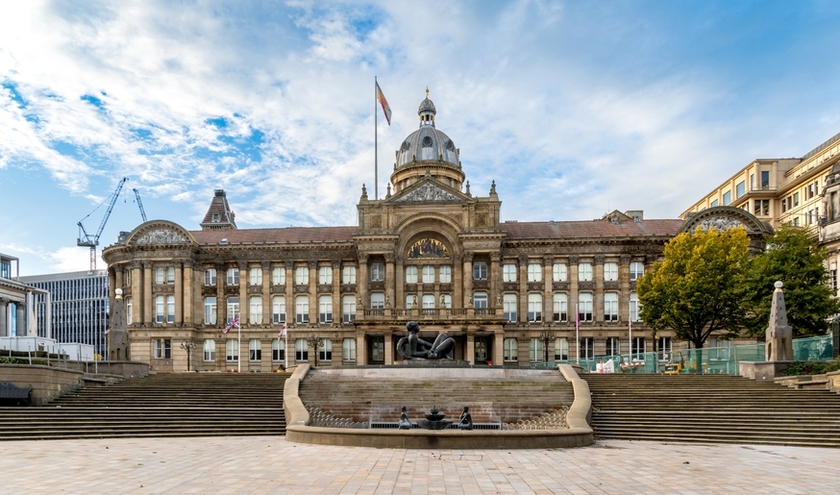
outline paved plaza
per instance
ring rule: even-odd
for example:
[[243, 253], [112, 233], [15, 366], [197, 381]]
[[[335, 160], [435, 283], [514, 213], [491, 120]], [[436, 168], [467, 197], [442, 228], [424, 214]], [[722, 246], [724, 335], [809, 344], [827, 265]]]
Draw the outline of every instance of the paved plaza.
[[562, 493], [585, 494], [660, 493], [664, 494], [755, 493], [789, 494], [808, 493], [840, 494], [837, 449], [734, 445], [678, 444], [653, 442], [601, 441], [586, 448], [543, 450], [394, 450], [297, 444], [286, 441], [284, 437], [207, 437], [203, 438], [143, 438], [92, 440], [20, 441], [0, 442], [0, 463], [3, 467], [0, 494], [206, 494], [213, 493], [236, 494], [545, 494]]

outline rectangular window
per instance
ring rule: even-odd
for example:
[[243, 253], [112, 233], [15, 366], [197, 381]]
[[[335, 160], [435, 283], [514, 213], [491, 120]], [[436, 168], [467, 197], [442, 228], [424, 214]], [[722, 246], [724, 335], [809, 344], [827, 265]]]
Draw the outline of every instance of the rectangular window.
[[581, 359], [594, 359], [594, 337], [585, 337], [580, 339], [579, 346]]
[[131, 277], [132, 271], [129, 269], [124, 272], [124, 284], [127, 288], [131, 286], [132, 275]]
[[[434, 294], [424, 294], [422, 298], [422, 309], [435, 309], [435, 298]], [[433, 311], [431, 314], [435, 314]]]
[[604, 264], [604, 281], [618, 281], [618, 264], [610, 262]]
[[319, 297], [319, 323], [323, 324], [327, 324], [332, 323], [333, 319], [332, 304], [332, 296], [327, 295], [323, 295]]
[[793, 195], [793, 205], [794, 207], [799, 206], [799, 192], [795, 192]]
[[342, 344], [342, 360], [345, 362], [356, 362], [356, 343], [355, 339], [351, 338], [344, 338]]
[[204, 276], [204, 286], [215, 286], [217, 282], [217, 276], [215, 268], [205, 269]]
[[355, 321], [356, 311], [356, 299], [354, 295], [344, 295], [342, 299], [342, 319], [343, 323], [351, 323]]
[[417, 295], [415, 294], [407, 294], [406, 297], [405, 306], [408, 310], [409, 309], [416, 307], [419, 303], [417, 300]]
[[277, 338], [272, 341], [272, 361], [276, 362], [280, 362], [285, 361], [285, 340]]
[[514, 264], [504, 264], [502, 267], [503, 282], [516, 282], [517, 278], [517, 266]]
[[592, 265], [589, 263], [580, 263], [578, 267], [578, 277], [579, 281], [592, 281]]
[[263, 304], [261, 296], [251, 296], [249, 300], [249, 322], [252, 324], [262, 324], [263, 320]]
[[342, 284], [356, 284], [356, 266], [344, 266], [342, 269]]
[[745, 183], [746, 182], [742, 181], [736, 185], [736, 198], [739, 198], [744, 195], [746, 191]]
[[215, 325], [217, 320], [217, 302], [216, 297], [205, 297], [204, 302], [204, 323], [208, 325]]
[[728, 206], [731, 202], [731, 191], [727, 191], [723, 193], [723, 196], [722, 200], [723, 206]]
[[380, 292], [375, 292], [370, 294], [371, 304], [371, 309], [384, 309], [385, 305], [385, 297], [384, 293]]
[[171, 324], [175, 322], [175, 299], [174, 295], [170, 295], [166, 297], [166, 321]]
[[567, 265], [560, 263], [554, 263], [552, 270], [553, 282], [565, 282], [567, 279]]
[[319, 354], [318, 358], [320, 362], [330, 362], [332, 355], [332, 341], [329, 339], [322, 339], [323, 345], [322, 347], [319, 347]]
[[439, 266], [439, 282], [442, 283], [447, 283], [445, 284], [451, 283], [451, 266], [447, 265]]
[[542, 265], [538, 264], [528, 264], [527, 270], [528, 282], [538, 282], [542, 281]]
[[765, 216], [769, 216], [770, 214], [770, 200], [762, 200], [762, 204], [761, 215]]
[[215, 341], [212, 339], [205, 339], [203, 346], [203, 362], [214, 362], [216, 358], [216, 350]]
[[239, 319], [240, 315], [240, 302], [238, 297], [229, 297], [227, 300], [227, 307], [226, 324], [230, 324], [234, 319]]
[[452, 302], [451, 295], [449, 294], [441, 294], [440, 299], [440, 305], [442, 308], [446, 308], [451, 309], [452, 307]]
[[513, 338], [505, 338], [503, 345], [503, 354], [505, 362], [518, 362], [518, 343], [517, 339]]
[[528, 294], [528, 322], [542, 322], [542, 294], [536, 293]]
[[592, 321], [593, 319], [592, 309], [593, 305], [593, 297], [591, 293], [580, 293], [579, 296], [578, 310], [579, 316], [580, 321]]
[[155, 269], [155, 284], [159, 285], [164, 283], [164, 268], [160, 267], [159, 267]]
[[261, 361], [261, 343], [259, 339], [250, 339], [249, 344], [249, 362], [257, 362]]
[[372, 347], [371, 358], [372, 362], [380, 363], [384, 361], [384, 337], [372, 337], [371, 342]]
[[516, 294], [504, 294], [503, 299], [503, 315], [505, 320], [512, 322], [517, 322], [517, 299]]
[[236, 339], [227, 339], [225, 344], [226, 354], [226, 362], [239, 362], [239, 341]]
[[258, 267], [251, 267], [249, 270], [249, 285], [254, 286], [262, 286], [262, 268]]
[[630, 292], [629, 311], [629, 315], [630, 321], [634, 322], [639, 321], [640, 305], [637, 292]]
[[554, 360], [561, 361], [567, 361], [569, 358], [569, 343], [567, 338], [559, 338], [555, 341], [554, 348]]
[[128, 325], [132, 324], [133, 319], [132, 300], [129, 296], [128, 298], [125, 298], [125, 304], [126, 324]]
[[787, 211], [787, 203], [785, 199], [783, 199], [780, 201], [781, 205], [781, 212], [784, 213]]
[[295, 298], [296, 319], [296, 323], [300, 324], [304, 324], [309, 322], [309, 301], [308, 296], [304, 295], [300, 295]]
[[487, 266], [486, 262], [480, 261], [473, 263], [473, 276], [474, 280], [487, 280]]
[[175, 280], [175, 271], [174, 267], [170, 267], [166, 268], [166, 283], [169, 284], [174, 284]]
[[630, 265], [630, 281], [635, 281], [642, 277], [644, 273], [644, 264], [640, 262], [631, 262]]
[[238, 286], [240, 282], [240, 276], [238, 268], [227, 268], [226, 281], [227, 285], [232, 286]]
[[160, 295], [155, 297], [155, 323], [164, 323], [165, 313], [164, 303], [165, 305], [164, 296]]
[[410, 284], [416, 284], [418, 279], [418, 271], [416, 266], [405, 266], [405, 283]]
[[308, 359], [308, 350], [307, 343], [305, 339], [295, 339], [295, 362], [306, 362]]
[[299, 266], [295, 268], [295, 285], [309, 285], [309, 268], [305, 266]]
[[474, 308], [481, 309], [486, 309], [488, 303], [487, 296], [487, 292], [474, 292]]
[[171, 359], [171, 339], [154, 339], [154, 359]]
[[544, 344], [540, 339], [536, 338], [531, 338], [529, 342], [529, 361], [533, 363], [534, 362], [544, 362]]
[[425, 284], [431, 284], [435, 282], [435, 270], [434, 266], [422, 266], [422, 282]]
[[617, 337], [608, 337], [606, 343], [606, 354], [609, 356], [617, 356], [621, 354], [620, 347], [620, 339]]
[[657, 340], [657, 344], [658, 360], [668, 360], [671, 358], [672, 350], [672, 344], [671, 337], [659, 337]]
[[370, 264], [370, 281], [385, 281], [385, 267], [383, 263], [377, 263], [379, 262]]
[[644, 355], [646, 351], [646, 343], [644, 337], [633, 337], [631, 344], [631, 359], [644, 360], [645, 356]]
[[285, 286], [286, 282], [286, 272], [285, 267], [281, 266], [275, 266], [272, 270], [272, 285], [279, 286]]
[[332, 267], [328, 266], [320, 266], [318, 273], [318, 283], [321, 285], [331, 285], [333, 281], [333, 274]]
[[711, 200], [710, 207], [717, 207], [719, 204], [718, 200], [716, 199], [712, 201]]
[[553, 296], [553, 321], [558, 322], [562, 322], [567, 321], [568, 317], [568, 312], [567, 305], [568, 307], [567, 295], [564, 293], [555, 293]]
[[272, 299], [272, 322], [275, 324], [279, 324], [286, 323], [286, 307], [285, 296], [274, 296]]
[[604, 321], [618, 321], [618, 294], [614, 292], [608, 292], [604, 294]]

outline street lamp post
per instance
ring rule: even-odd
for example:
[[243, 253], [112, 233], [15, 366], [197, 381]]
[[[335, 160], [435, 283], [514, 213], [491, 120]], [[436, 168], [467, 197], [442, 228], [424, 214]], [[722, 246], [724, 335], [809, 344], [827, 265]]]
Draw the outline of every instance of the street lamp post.
[[187, 356], [187, 371], [190, 372], [191, 362], [191, 351], [197, 347], [197, 345], [195, 342], [190, 341], [188, 342], [180, 342], [180, 348], [186, 350]]
[[314, 335], [310, 335], [306, 340], [309, 347], [313, 348], [314, 355], [314, 359], [315, 367], [319, 366], [318, 365], [318, 349], [324, 346], [324, 342], [321, 338]]
[[555, 332], [551, 331], [544, 331], [540, 333], [538, 339], [543, 343], [544, 351], [544, 361], [547, 368], [548, 364], [548, 357], [549, 353], [548, 351], [549, 347], [549, 343], [554, 342], [556, 338]]

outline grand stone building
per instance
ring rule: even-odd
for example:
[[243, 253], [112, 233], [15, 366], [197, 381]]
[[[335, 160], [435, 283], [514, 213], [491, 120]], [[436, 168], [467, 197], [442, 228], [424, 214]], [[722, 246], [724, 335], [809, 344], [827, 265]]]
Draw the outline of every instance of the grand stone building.
[[[130, 348], [111, 345], [110, 358], [147, 361], [158, 371], [185, 371], [188, 351], [181, 344], [196, 344], [192, 367], [199, 370], [235, 369], [269, 371], [287, 363], [309, 362], [321, 365], [389, 365], [401, 361], [395, 347], [409, 320], [419, 321], [423, 335], [431, 339], [441, 330], [456, 340], [455, 359], [478, 365], [528, 365], [547, 360], [574, 360], [621, 353], [671, 350], [672, 333], [665, 331], [654, 336], [640, 321], [634, 282], [662, 256], [665, 242], [681, 231], [683, 219], [645, 219], [641, 211], [613, 212], [593, 221], [500, 222], [501, 200], [493, 182], [486, 196], [473, 195], [461, 164], [460, 151], [450, 138], [435, 127], [436, 108], [428, 97], [419, 105], [420, 127], [400, 144], [385, 198], [370, 199], [363, 185], [358, 204], [358, 226], [307, 228], [239, 229], [223, 190], [217, 190], [199, 230], [189, 230], [165, 219], [146, 222], [103, 251], [109, 274], [112, 301], [117, 287], [123, 291]], [[278, 333], [285, 324], [288, 328], [288, 351]]]

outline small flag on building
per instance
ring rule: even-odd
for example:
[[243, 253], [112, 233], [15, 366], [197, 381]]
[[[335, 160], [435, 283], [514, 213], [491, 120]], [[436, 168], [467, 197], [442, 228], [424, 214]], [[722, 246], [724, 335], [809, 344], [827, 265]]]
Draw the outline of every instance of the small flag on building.
[[286, 336], [287, 330], [287, 325], [284, 323], [281, 328], [279, 335], [280, 338], [284, 338]]
[[240, 320], [238, 316], [237, 318], [233, 319], [225, 328], [223, 333], [227, 334], [231, 329], [236, 328], [240, 328]]
[[377, 80], [376, 83], [376, 96], [382, 108], [387, 122], [390, 126], [391, 116], [391, 110], [389, 105], [379, 85]]

